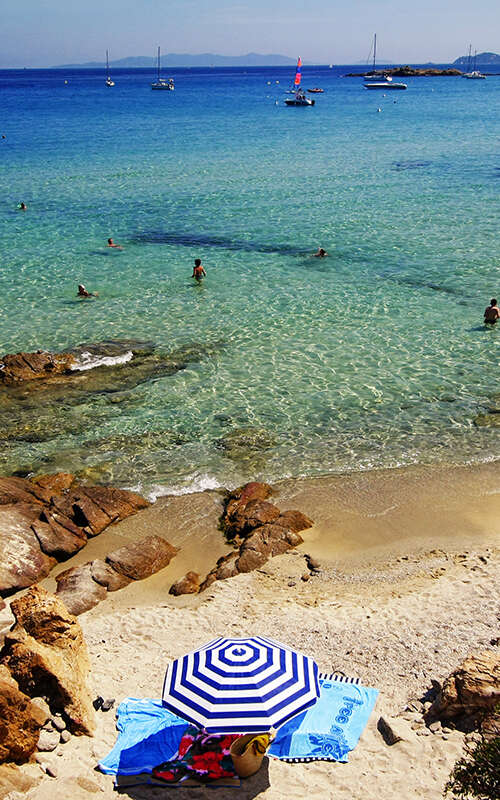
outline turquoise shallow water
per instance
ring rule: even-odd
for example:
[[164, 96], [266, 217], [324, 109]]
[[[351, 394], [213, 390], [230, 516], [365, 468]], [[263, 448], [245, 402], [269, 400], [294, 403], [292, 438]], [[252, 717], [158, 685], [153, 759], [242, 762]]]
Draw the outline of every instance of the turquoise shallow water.
[[[498, 428], [474, 426], [475, 416], [499, 405], [498, 368], [500, 329], [486, 330], [481, 324], [484, 307], [500, 290], [498, 223], [500, 75], [476, 82], [452, 78], [409, 79], [407, 92], [366, 92], [358, 79], [341, 78], [342, 69], [303, 69], [305, 85], [324, 87], [314, 108], [287, 108], [282, 104], [291, 74], [281, 68], [246, 70], [176, 70], [176, 92], [150, 92], [147, 71], [117, 72], [110, 90], [99, 73], [46, 71], [0, 72], [2, 118], [0, 208], [0, 351], [7, 352], [40, 348], [58, 350], [107, 339], [150, 340], [165, 355], [185, 345], [207, 347], [185, 370], [137, 385], [121, 404], [96, 395], [77, 408], [62, 403], [57, 413], [77, 421], [35, 443], [10, 439], [3, 444], [2, 471], [95, 468], [94, 477], [127, 485], [190, 489], [259, 477], [270, 479], [417, 463], [478, 461], [498, 457]], [[259, 432], [256, 447], [221, 448], [221, 438], [243, 429]], [[193, 257], [201, 256], [208, 274], [202, 285], [191, 285]], [[100, 294], [98, 299], [84, 303], [74, 298], [79, 281]], [[134, 438], [129, 448], [102, 443], [119, 434]], [[330, 252], [326, 260], [309, 257], [319, 244]], [[124, 246], [123, 252], [105, 249], [108, 235]], [[20, 199], [29, 205], [26, 213], [15, 210]], [[161, 441], [150, 435], [167, 432]]]

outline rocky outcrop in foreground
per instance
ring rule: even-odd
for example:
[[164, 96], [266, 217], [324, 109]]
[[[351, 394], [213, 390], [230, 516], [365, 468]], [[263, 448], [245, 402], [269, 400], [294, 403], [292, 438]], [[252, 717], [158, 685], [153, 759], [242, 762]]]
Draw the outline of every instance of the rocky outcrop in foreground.
[[281, 512], [279, 507], [267, 501], [273, 491], [268, 484], [252, 482], [232, 492], [228, 495], [221, 523], [226, 536], [235, 546], [235, 551], [221, 558], [200, 586], [200, 591], [209, 587], [214, 581], [229, 578], [241, 573], [249, 572], [263, 565], [268, 559], [285, 552], [303, 542], [299, 532], [312, 526], [313, 522], [298, 510]]
[[72, 614], [78, 615], [95, 606], [107, 596], [107, 592], [117, 591], [132, 582], [149, 577], [167, 566], [179, 550], [161, 537], [151, 535], [129, 545], [124, 546], [108, 554], [105, 561], [98, 559], [62, 572], [56, 577], [57, 589], [56, 593]]
[[444, 682], [440, 691], [426, 714], [426, 721], [431, 722], [435, 720], [452, 720], [459, 724], [468, 727], [481, 727], [491, 728], [495, 717], [499, 719], [496, 710], [500, 702], [500, 653], [488, 650], [470, 655], [464, 661]]
[[0, 665], [0, 712], [1, 726], [0, 749], [0, 763], [9, 762], [23, 763], [29, 759], [36, 749], [41, 729], [45, 722], [45, 717], [36, 704], [32, 704], [30, 697], [20, 691], [18, 684], [5, 666]]
[[74, 733], [92, 735], [95, 727], [93, 705], [87, 682], [90, 671], [90, 661], [80, 625], [74, 616], [69, 613], [60, 599], [39, 587], [31, 587], [24, 596], [13, 601], [11, 607], [17, 621], [12, 630], [5, 635], [4, 645], [0, 654], [0, 663], [7, 668], [18, 685], [20, 691], [30, 697], [41, 697], [46, 700], [52, 712], [59, 712], [65, 720], [70, 731]]
[[108, 487], [79, 485], [72, 474], [59, 473], [30, 480], [21, 478], [0, 478], [0, 595], [4, 596], [26, 587], [47, 576], [54, 564], [68, 558], [86, 545], [88, 538], [99, 534], [114, 522], [124, 519], [149, 505], [148, 501], [135, 493]]

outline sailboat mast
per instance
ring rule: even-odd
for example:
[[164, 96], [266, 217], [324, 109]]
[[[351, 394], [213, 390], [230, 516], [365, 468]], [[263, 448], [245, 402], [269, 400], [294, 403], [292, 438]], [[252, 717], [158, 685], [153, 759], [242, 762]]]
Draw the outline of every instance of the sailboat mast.
[[106, 76], [109, 77], [109, 65], [108, 50], [106, 50]]
[[159, 83], [160, 77], [160, 46], [158, 46], [157, 57], [157, 80]]
[[375, 32], [374, 37], [373, 56], [373, 72], [375, 72], [376, 66], [376, 55], [377, 39], [377, 35]]

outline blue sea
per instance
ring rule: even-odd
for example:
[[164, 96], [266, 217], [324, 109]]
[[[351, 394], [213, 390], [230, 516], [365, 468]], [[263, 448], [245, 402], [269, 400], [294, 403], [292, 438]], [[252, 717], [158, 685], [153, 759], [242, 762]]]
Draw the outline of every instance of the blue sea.
[[[283, 105], [294, 68], [172, 69], [176, 92], [151, 92], [154, 70], [113, 70], [114, 88], [106, 88], [102, 70], [0, 71], [0, 242], [0, 353], [45, 349], [58, 352], [111, 340], [149, 342], [160, 356], [190, 351], [190, 359], [175, 373], [155, 375], [124, 391], [96, 391], [77, 404], [37, 394], [40, 421], [30, 441], [33, 414], [28, 392], [9, 413], [9, 434], [4, 431], [0, 467], [2, 474], [71, 470], [90, 478], [155, 493], [235, 485], [245, 480], [325, 475], [413, 464], [481, 462], [499, 457], [499, 428], [488, 424], [500, 406], [499, 372], [500, 328], [485, 329], [482, 314], [491, 297], [500, 296], [499, 198], [500, 178], [500, 75], [473, 82], [454, 77], [409, 78], [407, 92], [365, 91], [361, 78], [342, 77], [353, 67], [303, 67], [303, 86], [324, 88], [312, 108], [291, 108]], [[194, 257], [201, 257], [207, 276], [200, 285], [191, 279]], [[83, 301], [75, 297], [79, 282], [100, 297]], [[320, 245], [330, 253], [325, 259], [311, 257]], [[108, 236], [124, 249], [106, 248]]]

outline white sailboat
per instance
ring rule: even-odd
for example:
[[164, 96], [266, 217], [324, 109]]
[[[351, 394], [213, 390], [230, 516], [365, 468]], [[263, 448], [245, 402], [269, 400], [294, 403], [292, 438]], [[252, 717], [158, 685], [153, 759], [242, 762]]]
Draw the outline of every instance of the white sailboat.
[[364, 85], [365, 89], [403, 90], [407, 89], [407, 84], [400, 82], [394, 82], [391, 76], [386, 74], [382, 71], [376, 72], [376, 65], [377, 33], [374, 34], [373, 49], [373, 60], [372, 71], [364, 75]]
[[113, 87], [115, 84], [113, 80], [111, 78], [109, 72], [109, 65], [108, 50], [106, 50], [106, 80], [105, 82], [107, 87]]
[[154, 90], [162, 90], [173, 91], [175, 87], [173, 77], [167, 80], [161, 77], [160, 58], [160, 48], [158, 45], [157, 60], [157, 77], [156, 81], [152, 82], [151, 87]]
[[315, 105], [315, 101], [307, 97], [304, 91], [300, 86], [301, 80], [301, 68], [302, 64], [301, 59], [299, 56], [297, 64], [293, 90], [289, 90], [293, 97], [287, 98], [284, 101], [287, 106], [311, 106]]
[[487, 77], [479, 71], [476, 67], [477, 55], [477, 50], [475, 50], [472, 66], [472, 70], [470, 70], [471, 64], [471, 49], [472, 45], [470, 45], [469, 48], [468, 67], [467, 65], [468, 72], [464, 73], [462, 77], [470, 80], [471, 79], [475, 80], [480, 79], [484, 79]]

